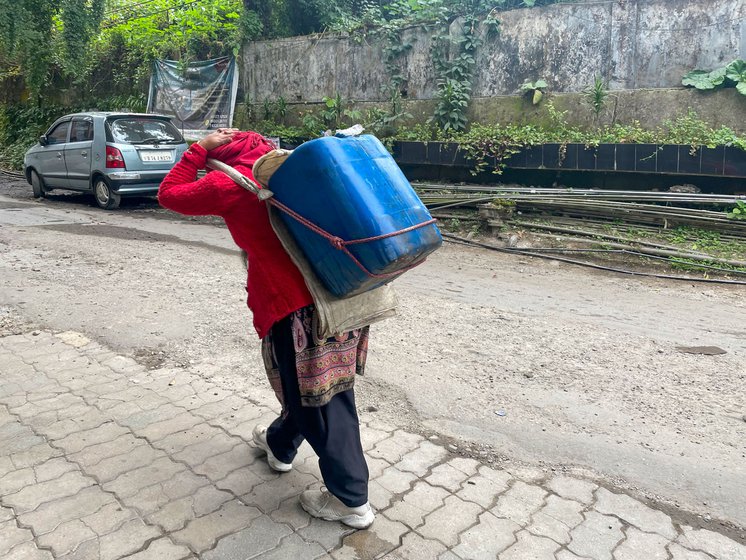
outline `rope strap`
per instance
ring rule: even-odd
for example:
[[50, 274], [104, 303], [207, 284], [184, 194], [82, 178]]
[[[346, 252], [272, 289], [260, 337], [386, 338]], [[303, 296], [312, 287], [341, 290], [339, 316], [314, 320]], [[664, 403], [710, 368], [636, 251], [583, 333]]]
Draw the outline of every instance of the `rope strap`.
[[350, 251], [347, 246], [375, 241], [404, 234], [432, 224], [436, 222], [435, 218], [414, 225], [397, 231], [377, 236], [370, 237], [346, 241], [339, 237], [333, 235], [302, 216], [279, 201], [275, 198], [270, 198], [265, 201], [274, 206], [279, 210], [291, 217], [318, 235], [328, 240], [333, 247], [344, 252], [356, 265], [361, 270], [367, 275], [373, 278], [385, 279], [394, 277], [423, 263], [426, 259], [424, 258], [402, 269], [390, 273], [376, 274], [369, 271]]

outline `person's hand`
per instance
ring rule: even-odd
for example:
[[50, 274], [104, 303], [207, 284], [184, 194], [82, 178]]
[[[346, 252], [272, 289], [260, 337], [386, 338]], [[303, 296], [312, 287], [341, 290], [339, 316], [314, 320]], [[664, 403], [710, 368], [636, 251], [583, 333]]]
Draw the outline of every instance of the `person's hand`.
[[218, 128], [217, 130], [207, 135], [198, 142], [202, 147], [209, 151], [217, 147], [231, 142], [233, 136], [240, 130], [233, 128]]

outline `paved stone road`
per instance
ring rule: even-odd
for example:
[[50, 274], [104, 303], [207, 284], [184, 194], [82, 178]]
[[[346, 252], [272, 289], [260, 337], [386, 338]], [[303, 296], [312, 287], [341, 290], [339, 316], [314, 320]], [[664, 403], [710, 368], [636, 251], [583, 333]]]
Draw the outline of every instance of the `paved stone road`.
[[629, 497], [584, 480], [562, 476], [547, 478], [544, 472], [498, 470], [455, 455], [416, 434], [404, 432], [363, 414], [363, 438], [371, 472], [371, 502], [380, 514], [370, 530], [355, 532], [338, 524], [312, 520], [300, 509], [296, 498], [307, 486], [319, 484], [318, 468], [309, 448], [305, 444], [291, 474], [275, 475], [247, 441], [255, 424], [269, 422], [276, 414], [271, 408], [258, 406], [182, 370], [150, 370], [76, 333], [36, 332], [0, 338], [0, 558], [17, 560], [57, 558], [71, 560], [130, 558], [140, 560], [221, 559], [385, 559], [613, 560], [746, 560], [746, 547], [720, 534], [679, 524], [667, 515]]

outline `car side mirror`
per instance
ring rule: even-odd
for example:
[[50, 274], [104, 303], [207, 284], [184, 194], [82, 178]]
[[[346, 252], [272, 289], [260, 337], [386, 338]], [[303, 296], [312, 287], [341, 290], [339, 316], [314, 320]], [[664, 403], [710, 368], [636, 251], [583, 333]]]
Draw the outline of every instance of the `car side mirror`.
[[45, 146], [49, 144], [48, 139], [46, 135], [41, 135], [39, 139], [39, 144], [43, 146]]

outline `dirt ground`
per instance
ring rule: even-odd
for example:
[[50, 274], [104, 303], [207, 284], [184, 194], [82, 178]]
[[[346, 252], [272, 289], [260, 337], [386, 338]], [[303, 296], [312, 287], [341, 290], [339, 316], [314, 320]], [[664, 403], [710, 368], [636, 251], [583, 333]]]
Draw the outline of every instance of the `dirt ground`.
[[[611, 486], [625, 488], [704, 524], [726, 524], [743, 538], [746, 521], [746, 293], [745, 287], [627, 277], [557, 263], [447, 244], [425, 263], [396, 281], [401, 301], [400, 315], [373, 327], [368, 368], [358, 387], [359, 408], [373, 411], [387, 421], [449, 442], [452, 450], [494, 463], [524, 463], [582, 474]], [[27, 184], [0, 180], [0, 334], [21, 328], [21, 322], [62, 330], [78, 330], [154, 367], [186, 367], [226, 385], [267, 397], [267, 390], [258, 351], [259, 344], [245, 306], [245, 283], [238, 254], [220, 220], [184, 218], [159, 209], [153, 200], [126, 201], [120, 211], [98, 211], [81, 195], [56, 195], [45, 201], [32, 201]], [[689, 354], [678, 347], [716, 346], [727, 352], [720, 355]]]

